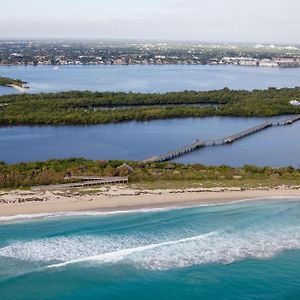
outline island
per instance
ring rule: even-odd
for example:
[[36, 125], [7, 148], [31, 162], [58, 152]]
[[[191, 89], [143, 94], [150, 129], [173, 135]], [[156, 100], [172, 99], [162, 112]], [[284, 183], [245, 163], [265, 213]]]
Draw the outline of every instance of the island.
[[27, 86], [24, 86], [28, 83], [24, 81], [19, 79], [14, 79], [6, 77], [0, 77], [0, 86], [11, 87], [17, 89], [19, 91], [24, 92], [25, 89], [29, 89], [28, 88]]
[[65, 124], [98, 124], [122, 122], [131, 120], [144, 121], [160, 119], [219, 116], [263, 117], [272, 116], [300, 114], [300, 105], [292, 105], [300, 101], [300, 87], [293, 88], [271, 88], [264, 90], [256, 90], [250, 91], [225, 89], [210, 91], [190, 91], [146, 94], [140, 93], [75, 91], [56, 93], [6, 95], [0, 97], [0, 125], [10, 125]]

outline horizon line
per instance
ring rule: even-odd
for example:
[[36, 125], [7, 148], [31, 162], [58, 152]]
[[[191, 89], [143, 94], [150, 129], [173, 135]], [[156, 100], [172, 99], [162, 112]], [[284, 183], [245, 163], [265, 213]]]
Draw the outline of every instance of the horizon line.
[[143, 42], [166, 43], [196, 43], [213, 44], [222, 45], [220, 44], [241, 45], [255, 45], [259, 44], [263, 45], [292, 46], [300, 46], [300, 42], [274, 42], [276, 41], [271, 42], [253, 41], [225, 41], [217, 40], [213, 41], [213, 40], [184, 39], [148, 38], [89, 38], [79, 37], [81, 38], [73, 37], [68, 37], [64, 38], [54, 37], [53, 38], [47, 37], [9, 37], [11, 38], [6, 37], [4, 38], [0, 37], [0, 41], [7, 41], [11, 42], [24, 41], [49, 41], [47, 42], [56, 41], [69, 41], [73, 42], [86, 41], [86, 42], [91, 41], [95, 41], [99, 42], [103, 41], [114, 42], [138, 42], [145, 43]]

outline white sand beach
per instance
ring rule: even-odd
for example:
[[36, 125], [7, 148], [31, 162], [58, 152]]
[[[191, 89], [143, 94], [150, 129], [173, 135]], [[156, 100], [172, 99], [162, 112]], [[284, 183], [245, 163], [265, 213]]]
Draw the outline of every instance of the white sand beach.
[[109, 188], [103, 188], [97, 191], [81, 193], [79, 190], [67, 191], [22, 191], [18, 190], [0, 193], [0, 216], [10, 216], [26, 214], [53, 213], [61, 212], [84, 211], [96, 210], [103, 211], [114, 211], [152, 208], [173, 207], [180, 207], [210, 204], [226, 203], [239, 200], [281, 197], [300, 197], [300, 186], [289, 187], [287, 186], [272, 188], [264, 188], [244, 190], [240, 188], [215, 188], [207, 189], [197, 188], [181, 190], [135, 190], [120, 186], [113, 186]]

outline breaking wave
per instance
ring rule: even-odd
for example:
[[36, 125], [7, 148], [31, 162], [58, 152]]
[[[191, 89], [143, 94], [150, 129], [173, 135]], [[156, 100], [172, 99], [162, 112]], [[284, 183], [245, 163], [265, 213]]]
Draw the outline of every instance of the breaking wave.
[[167, 207], [165, 208], [160, 208], [138, 209], [125, 210], [107, 211], [74, 211], [66, 212], [48, 213], [26, 214], [22, 214], [10, 216], [1, 216], [0, 219], [0, 223], [2, 222], [6, 222], [21, 221], [39, 219], [56, 218], [88, 216], [105, 216], [123, 214], [145, 213], [156, 212], [160, 212], [169, 210], [174, 209], [179, 209], [179, 207], [173, 207], [171, 208]]
[[[25, 272], [29, 269], [60, 268], [78, 264], [82, 267], [110, 265], [129, 265], [138, 268], [154, 270], [165, 270], [212, 263], [228, 264], [249, 258], [264, 259], [272, 257], [286, 250], [300, 249], [300, 205], [299, 201], [278, 200], [270, 202], [252, 202], [228, 205], [171, 210], [167, 209], [158, 209], [166, 211], [156, 214], [146, 214], [154, 210], [145, 210], [143, 215], [125, 215], [115, 218], [100, 219], [94, 218], [78, 219], [47, 223], [40, 227], [35, 224], [27, 224], [24, 231], [21, 226], [10, 228], [9, 224], [2, 229], [6, 237], [0, 247], [0, 260], [13, 271], [9, 272], [3, 269], [3, 274], [11, 273], [23, 266]], [[102, 212], [85, 212], [78, 215], [96, 215], [107, 214]], [[9, 230], [16, 230], [19, 232], [11, 234]]]
[[300, 227], [293, 227], [281, 229], [275, 228], [262, 231], [243, 231], [238, 233], [227, 231], [214, 231], [194, 236], [177, 239], [168, 240], [167, 237], [162, 237], [163, 241], [158, 242], [159, 238], [151, 236], [140, 236], [108, 237], [86, 236], [51, 238], [25, 242], [17, 242], [0, 249], [0, 256], [22, 260], [46, 263], [49, 268], [63, 267], [72, 264], [115, 264], [120, 263], [134, 265], [135, 267], [156, 270], [164, 270], [174, 268], [188, 267], [194, 265], [212, 263], [221, 263], [226, 264], [249, 258], [256, 258], [263, 259], [271, 257], [285, 250], [292, 249], [300, 249]]

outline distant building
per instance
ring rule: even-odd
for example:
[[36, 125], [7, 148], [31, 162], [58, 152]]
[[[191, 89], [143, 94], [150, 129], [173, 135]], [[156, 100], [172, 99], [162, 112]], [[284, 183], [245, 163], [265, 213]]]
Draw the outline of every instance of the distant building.
[[13, 53], [9, 56], [13, 57], [20, 58], [24, 57], [23, 56], [23, 55], [19, 53]]
[[293, 59], [281, 59], [277, 60], [277, 62], [280, 68], [293, 68], [298, 67], [300, 66], [298, 61], [296, 61]]
[[113, 64], [118, 65], [125, 65], [126, 63], [126, 61], [120, 58], [113, 60]]
[[259, 62], [259, 66], [264, 67], [277, 67], [279, 66], [277, 62], [269, 59], [263, 59]]
[[241, 59], [239, 62], [240, 65], [245, 66], [257, 66], [258, 64], [257, 60], [253, 59]]
[[166, 59], [166, 56], [162, 55], [157, 55], [156, 54], [155, 59]]

